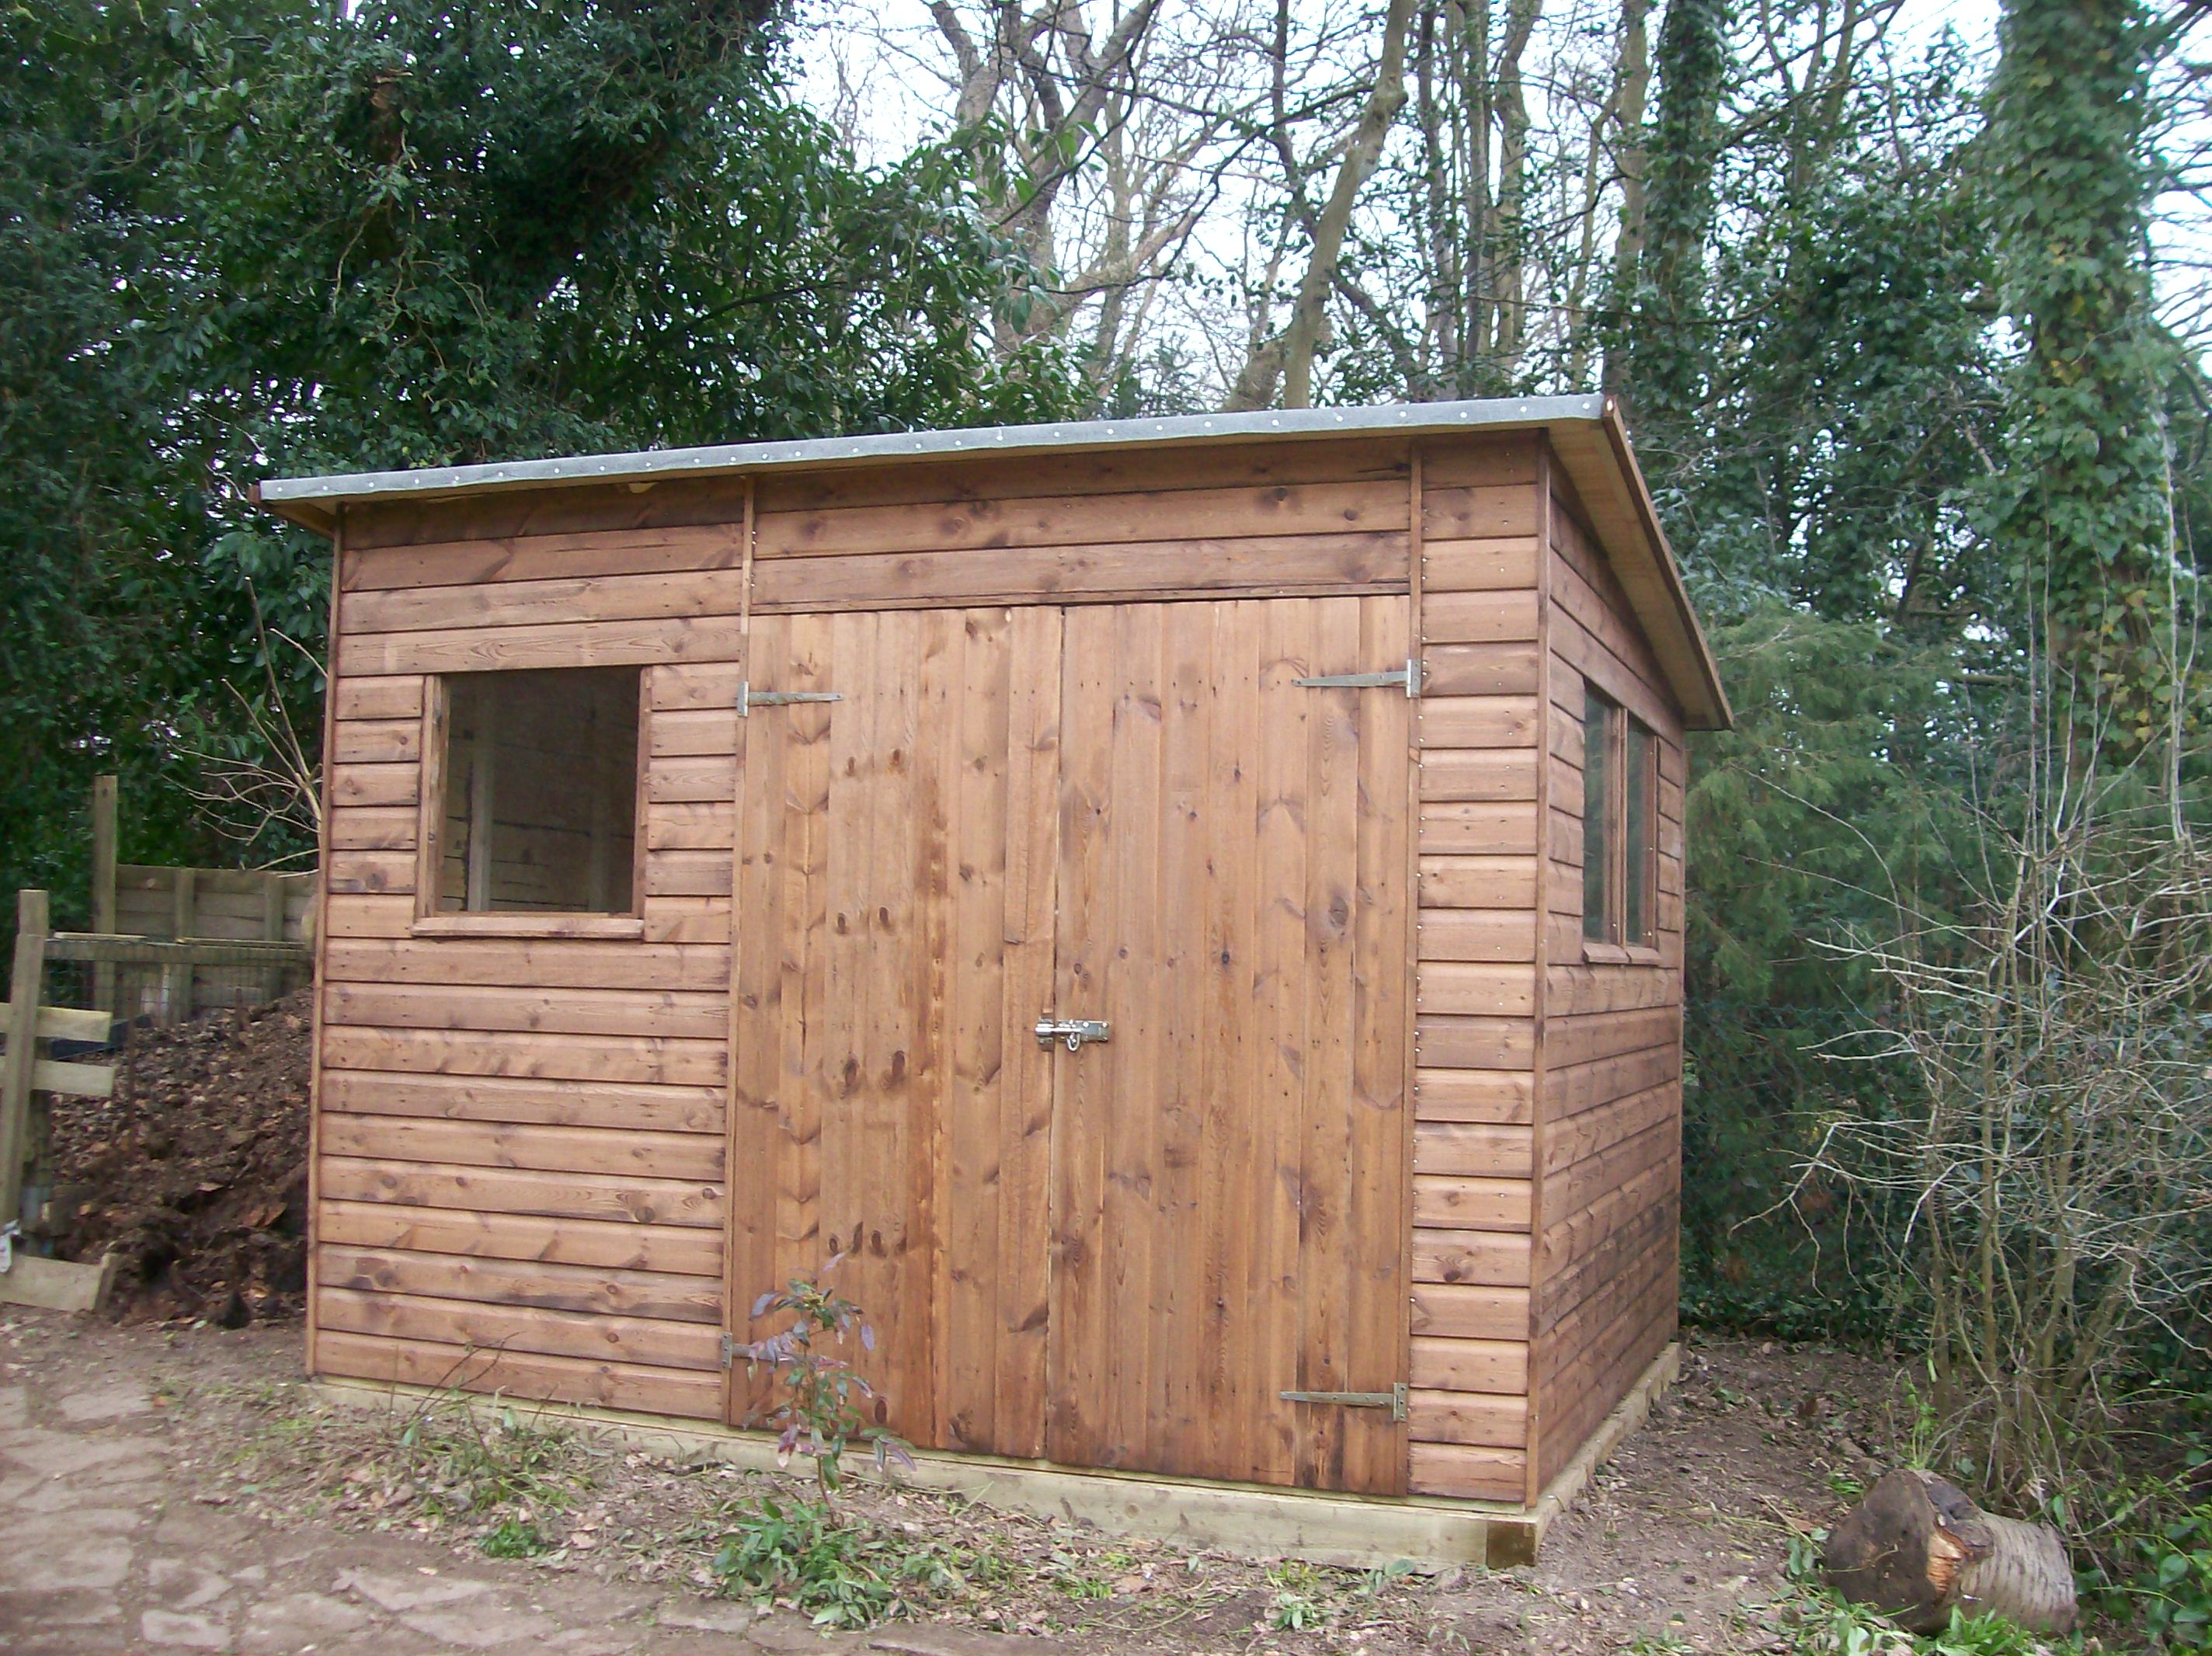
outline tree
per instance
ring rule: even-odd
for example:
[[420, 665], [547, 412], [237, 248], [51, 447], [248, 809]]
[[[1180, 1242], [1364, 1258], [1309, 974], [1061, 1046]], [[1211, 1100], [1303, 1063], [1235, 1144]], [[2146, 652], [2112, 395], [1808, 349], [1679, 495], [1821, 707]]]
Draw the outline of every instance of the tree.
[[2177, 630], [2180, 623], [2160, 382], [2172, 369], [2171, 347], [2154, 323], [2146, 235], [2152, 176], [2147, 147], [2149, 64], [2157, 41], [2137, 0], [2009, 0], [2002, 16], [2000, 62], [1990, 91], [1986, 161], [2002, 304], [2024, 344], [2012, 377], [2002, 465], [1991, 484], [1987, 528], [2022, 600], [2016, 623], [2028, 631], [2048, 628], [2063, 685], [2088, 740], [2139, 747], [2163, 735], [2178, 755], [2190, 698]]
[[[0, 810], [0, 874], [52, 880], [82, 856], [63, 825], [94, 769], [130, 771], [126, 834], [168, 824], [167, 851], [213, 855], [191, 797], [201, 753], [248, 758], [258, 729], [285, 720], [313, 738], [328, 558], [319, 542], [246, 508], [243, 485], [262, 472], [441, 464], [511, 455], [1052, 417], [1076, 407], [1080, 385], [1049, 344], [994, 354], [994, 314], [1027, 273], [1021, 253], [987, 224], [964, 155], [939, 144], [881, 168], [862, 169], [786, 94], [779, 29], [758, 0], [666, 8], [591, 0], [500, 0], [462, 10], [401, 0], [336, 10], [306, 0], [213, 0], [156, 15], [76, 1], [11, 14], [0, 92], [17, 202], [0, 240], [0, 311], [23, 322], [0, 336], [9, 393], [0, 439], [37, 474], [31, 499], [0, 510], [0, 592], [17, 620], [0, 655], [0, 700], [23, 780]], [[275, 830], [251, 854], [286, 849]]]

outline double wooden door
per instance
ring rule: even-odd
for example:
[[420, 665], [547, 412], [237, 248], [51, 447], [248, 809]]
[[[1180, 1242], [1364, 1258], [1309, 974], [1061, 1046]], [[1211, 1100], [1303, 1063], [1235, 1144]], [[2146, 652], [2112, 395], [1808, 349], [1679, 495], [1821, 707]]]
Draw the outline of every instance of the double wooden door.
[[[1407, 1043], [1410, 907], [1408, 703], [1401, 690], [1304, 687], [1296, 679], [1393, 667], [1408, 654], [1404, 598], [1344, 598], [757, 617], [747, 667], [753, 691], [830, 693], [839, 700], [755, 706], [744, 724], [738, 788], [730, 1298], [739, 1322], [763, 1291], [842, 1255], [830, 1280], [863, 1307], [876, 1343], [861, 1359], [889, 1426], [915, 1443], [1091, 1465], [1383, 1493], [1403, 1489], [1404, 1433], [1389, 1409], [1284, 1399], [1285, 1391], [1386, 1395], [1406, 1378]], [[1104, 1021], [1109, 1036], [1075, 1050], [1036, 1037], [1040, 1017]]]

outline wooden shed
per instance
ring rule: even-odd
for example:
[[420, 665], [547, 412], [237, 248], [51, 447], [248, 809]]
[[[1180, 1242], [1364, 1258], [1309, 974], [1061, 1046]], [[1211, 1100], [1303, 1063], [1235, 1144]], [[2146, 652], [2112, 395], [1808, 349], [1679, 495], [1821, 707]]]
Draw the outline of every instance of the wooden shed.
[[830, 1257], [879, 1335], [866, 1363], [893, 1428], [918, 1447], [1020, 1464], [1528, 1512], [1668, 1348], [1675, 1325], [1686, 729], [1724, 726], [1729, 709], [1613, 406], [1575, 396], [875, 436], [269, 482], [261, 499], [335, 542], [307, 1362], [318, 1375], [441, 1385], [742, 1426], [753, 1397], [725, 1355], [759, 1294]]

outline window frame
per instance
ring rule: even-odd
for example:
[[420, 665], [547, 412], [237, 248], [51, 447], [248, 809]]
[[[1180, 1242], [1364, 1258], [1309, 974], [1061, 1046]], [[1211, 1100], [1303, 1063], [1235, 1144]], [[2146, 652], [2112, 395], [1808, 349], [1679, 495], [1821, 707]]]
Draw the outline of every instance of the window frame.
[[[1660, 734], [1652, 727], [1587, 678], [1585, 681], [1583, 959], [1589, 962], [1654, 964], [1662, 959], [1658, 922]], [[1630, 779], [1632, 746], [1640, 746], [1642, 823], [1630, 821]], [[1593, 726], [1597, 726], [1601, 750], [1595, 758], [1602, 819], [1594, 826], [1589, 819], [1593, 772], [1590, 738]], [[1627, 914], [1632, 857], [1640, 864], [1640, 912], [1632, 917]], [[1595, 883], [1589, 875], [1593, 848], [1604, 862]], [[1593, 916], [1589, 901], [1594, 883], [1601, 902]], [[1641, 735], [1641, 743], [1631, 743], [1632, 728]]]
[[652, 702], [649, 669], [640, 663], [580, 663], [539, 671], [586, 671], [603, 667], [635, 667], [638, 700], [632, 810], [633, 842], [629, 904], [627, 910], [440, 910], [439, 906], [443, 874], [448, 778], [447, 752], [451, 714], [451, 680], [461, 673], [425, 673], [417, 808], [416, 900], [410, 935], [420, 936], [642, 940], [647, 854], [646, 817]]

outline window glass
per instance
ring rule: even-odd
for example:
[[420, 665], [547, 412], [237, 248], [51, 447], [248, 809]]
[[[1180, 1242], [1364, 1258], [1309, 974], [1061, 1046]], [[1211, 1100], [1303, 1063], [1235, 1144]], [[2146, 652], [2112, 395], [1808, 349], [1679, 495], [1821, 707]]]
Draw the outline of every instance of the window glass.
[[437, 879], [438, 910], [449, 912], [520, 911], [627, 914], [633, 910], [641, 672], [634, 667], [453, 674], [446, 679], [447, 741], [443, 776], [444, 840]]
[[1586, 688], [1584, 719], [1583, 807], [1583, 935], [1592, 941], [1613, 940], [1610, 868], [1611, 776], [1615, 720], [1620, 709], [1593, 689]]
[[1648, 947], [1655, 941], [1652, 917], [1652, 874], [1656, 852], [1656, 748], [1650, 729], [1632, 715], [1625, 719], [1621, 825], [1622, 890], [1620, 908], [1625, 943]]

